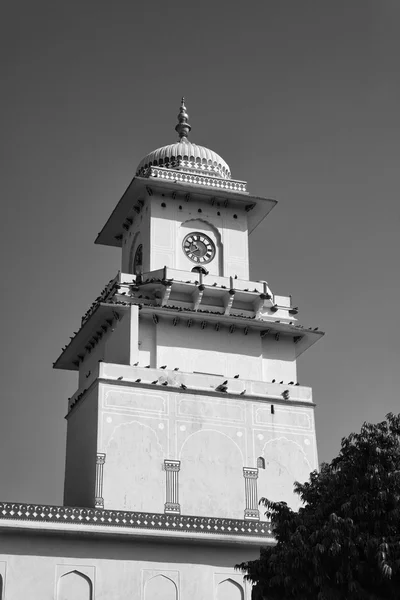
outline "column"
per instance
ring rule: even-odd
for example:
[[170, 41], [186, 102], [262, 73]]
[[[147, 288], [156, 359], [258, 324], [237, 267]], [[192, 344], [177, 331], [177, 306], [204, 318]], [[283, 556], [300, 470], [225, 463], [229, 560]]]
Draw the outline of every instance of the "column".
[[245, 481], [245, 500], [246, 504], [244, 514], [244, 518], [250, 520], [259, 520], [258, 500], [257, 495], [257, 488], [258, 468], [253, 468], [243, 467], [243, 474]]
[[103, 490], [103, 468], [105, 461], [106, 454], [102, 453], [98, 453], [96, 457], [96, 471], [95, 494], [95, 508], [104, 508], [104, 500], [102, 496]]
[[178, 474], [180, 470], [180, 461], [176, 460], [164, 460], [164, 463], [166, 475], [166, 497], [165, 508], [164, 512], [171, 514], [180, 514], [180, 508], [178, 496], [178, 491], [179, 485]]

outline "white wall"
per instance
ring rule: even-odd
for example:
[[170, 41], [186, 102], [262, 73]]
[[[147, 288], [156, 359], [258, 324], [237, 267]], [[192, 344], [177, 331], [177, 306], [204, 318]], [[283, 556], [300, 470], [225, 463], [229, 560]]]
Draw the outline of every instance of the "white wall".
[[87, 394], [83, 400], [72, 410], [67, 419], [66, 461], [64, 491], [64, 504], [71, 506], [84, 506], [89, 507], [94, 506], [97, 435], [98, 409], [98, 392], [96, 384]]
[[260, 380], [262, 376], [261, 349], [260, 336], [255, 332], [251, 332], [246, 336], [240, 331], [230, 334], [227, 327], [221, 326], [220, 331], [215, 331], [211, 323], [203, 331], [198, 323], [189, 328], [183, 323], [174, 327], [171, 320], [160, 320], [156, 328], [157, 342], [157, 366], [168, 364], [169, 368], [179, 367], [181, 371], [211, 373], [231, 377], [240, 373], [250, 379]]
[[[89, 537], [32, 534], [16, 533], [0, 536], [0, 563], [5, 564], [4, 600], [98, 600], [102, 599], [113, 600], [140, 598], [144, 600], [170, 600], [190, 598], [196, 600], [250, 600], [250, 585], [243, 583], [243, 576], [234, 570], [234, 565], [242, 561], [256, 559], [259, 555], [258, 548], [239, 544], [235, 547], [230, 547], [183, 543], [148, 543], [137, 540], [115, 540], [111, 538], [93, 539]], [[62, 595], [63, 591], [73, 595]]]
[[[215, 205], [211, 206], [209, 202], [193, 200], [186, 202], [183, 197], [174, 199], [157, 193], [151, 196], [151, 225], [150, 248], [146, 251], [150, 252], [150, 270], [155, 270], [166, 266], [173, 268], [189, 271], [195, 266], [184, 254], [182, 250], [182, 242], [184, 237], [191, 230], [203, 232], [213, 238], [217, 246], [217, 254], [214, 260], [204, 267], [213, 275], [230, 276], [237, 275], [239, 279], [249, 279], [249, 271], [247, 213], [241, 208], [233, 208]], [[161, 207], [162, 203], [166, 204], [165, 208]]]
[[[240, 396], [236, 398], [171, 390], [163, 387], [159, 384], [151, 388], [135, 387], [105, 383], [101, 385], [101, 409], [99, 417], [98, 452], [106, 454], [104, 469], [104, 506], [109, 509], [163, 512], [166, 499], [166, 474], [163, 465], [165, 459], [179, 460], [178, 490], [181, 513], [189, 515], [244, 518], [245, 501], [243, 467], [257, 468], [257, 457], [263, 456], [267, 462], [265, 472], [260, 471], [259, 498], [274, 489], [280, 500], [293, 504], [293, 481], [306, 479], [310, 471], [318, 467], [316, 451], [313, 407], [287, 405], [283, 400], [252, 401]], [[270, 412], [274, 403], [274, 415]]]

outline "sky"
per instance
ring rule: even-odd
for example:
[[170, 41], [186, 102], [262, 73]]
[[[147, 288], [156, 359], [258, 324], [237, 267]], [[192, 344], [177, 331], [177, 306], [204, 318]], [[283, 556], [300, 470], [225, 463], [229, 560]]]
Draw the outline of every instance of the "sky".
[[104, 1], [4, 0], [0, 25], [1, 109], [1, 194], [2, 340], [0, 420], [0, 501], [62, 504], [67, 400], [76, 390], [76, 373], [52, 370], [52, 365], [91, 303], [120, 267], [118, 249], [94, 245], [93, 241], [129, 183], [141, 158], [155, 148], [176, 141], [175, 124], [181, 98], [184, 94], [192, 128], [191, 140], [217, 151], [229, 164], [234, 178], [248, 181], [249, 192], [279, 200], [277, 206], [250, 237], [251, 279], [266, 279], [275, 294], [292, 294], [301, 324], [321, 328], [327, 335], [299, 358], [299, 382], [313, 388], [320, 462], [331, 460], [339, 451], [341, 437], [359, 429], [363, 421], [380, 422], [389, 411], [400, 412], [397, 378], [399, 371], [398, 328], [396, 303], [399, 298], [399, 212], [400, 38], [398, 31], [400, 4], [395, 0], [321, 0], [206, 1], [195, 3]]

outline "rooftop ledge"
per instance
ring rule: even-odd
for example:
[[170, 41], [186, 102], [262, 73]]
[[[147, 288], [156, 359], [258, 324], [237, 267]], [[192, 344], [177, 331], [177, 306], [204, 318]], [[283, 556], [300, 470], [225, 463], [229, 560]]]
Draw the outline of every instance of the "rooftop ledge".
[[[68, 401], [68, 408], [69, 412], [85, 400], [86, 395], [96, 381], [116, 385], [122, 387], [156, 389], [161, 387], [166, 392], [212, 396], [233, 400], [238, 399], [252, 401], [270, 402], [275, 404], [313, 406], [312, 390], [310, 387], [292, 383], [268, 382], [248, 379], [244, 374], [238, 378], [202, 373], [188, 373], [183, 371], [170, 369], [150, 368], [146, 366], [135, 366], [110, 363], [101, 361], [91, 372], [85, 382]], [[222, 392], [217, 388], [226, 381], [226, 391]]]
[[[144, 199], [157, 192], [170, 192], [172, 197], [184, 196], [193, 200], [208, 201], [212, 204], [220, 199], [224, 204], [241, 208], [248, 213], [248, 229], [250, 234], [256, 227], [268, 214], [276, 204], [277, 200], [254, 196], [245, 192], [232, 189], [200, 185], [188, 180], [180, 180], [178, 176], [185, 175], [180, 171], [165, 170], [172, 174], [173, 178], [163, 178], [158, 176], [144, 177], [135, 177], [129, 185], [102, 230], [96, 238], [95, 243], [109, 246], [122, 247], [122, 239], [124, 231], [124, 225], [128, 218], [132, 224], [142, 211], [144, 204]], [[229, 180], [218, 179], [219, 182], [229, 182]], [[159, 166], [154, 170], [160, 170]]]
[[219, 543], [232, 545], [243, 544], [256, 546], [273, 544], [275, 540], [272, 534], [271, 524], [267, 522], [236, 519], [164, 514], [107, 510], [89, 508], [0, 502], [0, 531], [11, 530], [45, 532], [59, 532], [63, 534], [91, 534], [97, 536], [105, 535], [147, 538], [168, 539], [187, 541]]

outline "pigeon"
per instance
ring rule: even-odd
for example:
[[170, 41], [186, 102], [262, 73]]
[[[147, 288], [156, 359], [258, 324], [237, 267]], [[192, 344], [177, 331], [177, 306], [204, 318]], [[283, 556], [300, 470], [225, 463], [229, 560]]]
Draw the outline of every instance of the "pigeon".
[[226, 380], [220, 385], [225, 386], [226, 386], [228, 382], [228, 380]]
[[233, 377], [237, 379], [238, 377], [239, 379], [239, 374], [238, 374]]
[[167, 367], [167, 365], [164, 365], [159, 368], [161, 369], [166, 369]]
[[182, 383], [180, 386], [181, 389], [186, 390], [187, 388], [187, 386]]
[[144, 368], [150, 368], [151, 366], [152, 365], [148, 365]]
[[226, 391], [227, 393], [227, 389], [228, 389], [226, 385], [219, 385], [218, 387], [217, 385], [216, 391], [225, 393]]
[[138, 379], [134, 381], [137, 383], [140, 383], [141, 381], [141, 380], [139, 377]]
[[168, 381], [166, 381], [161, 384], [164, 386], [168, 386]]
[[157, 384], [158, 382], [158, 380], [153, 381], [150, 383], [154, 384]]
[[240, 394], [241, 396], [245, 394], [246, 392], [245, 388], [241, 393], [240, 391]]
[[315, 326], [314, 331], [317, 331], [318, 329], [318, 327], [316, 327]]
[[288, 385], [294, 385], [294, 382], [292, 381], [288, 383], [290, 384]]
[[299, 386], [301, 384], [297, 383], [296, 382], [295, 386]]
[[134, 362], [133, 366], [138, 366], [139, 365], [139, 361], [135, 363]]
[[178, 371], [179, 369], [177, 366], [175, 369], [174, 367], [174, 371]]
[[123, 379], [123, 376], [121, 376], [116, 379], [121, 380]]
[[281, 381], [280, 384], [283, 384], [283, 381]]
[[275, 383], [277, 381], [274, 379], [273, 378], [272, 383]]
[[237, 279], [237, 275], [236, 276], [235, 274], [234, 279]]

